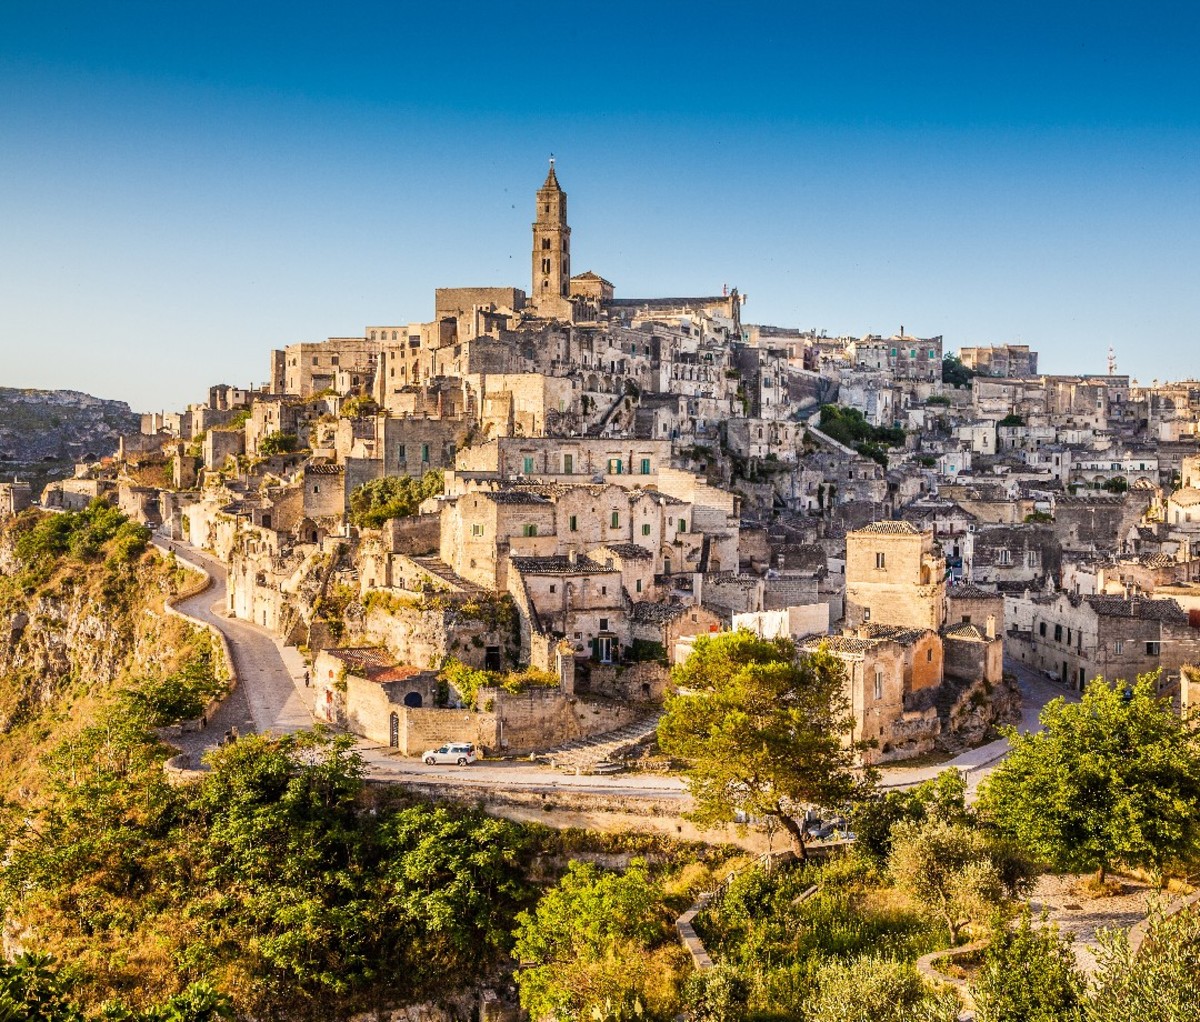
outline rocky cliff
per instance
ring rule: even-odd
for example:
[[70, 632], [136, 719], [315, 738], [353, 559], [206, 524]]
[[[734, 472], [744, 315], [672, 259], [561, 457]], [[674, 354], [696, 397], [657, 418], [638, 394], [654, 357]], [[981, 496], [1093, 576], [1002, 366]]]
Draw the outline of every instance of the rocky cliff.
[[139, 431], [140, 419], [125, 402], [105, 400], [81, 392], [0, 388], [0, 474], [7, 477], [17, 475], [38, 483], [67, 474], [76, 461], [95, 460], [116, 453], [119, 435]]
[[88, 562], [62, 556], [49, 571], [35, 576], [16, 554], [17, 539], [40, 512], [30, 511], [0, 527], [0, 798], [32, 783], [41, 753], [89, 722], [97, 709], [114, 698], [117, 687], [135, 678], [165, 674], [175, 669], [197, 640], [188, 626], [163, 612], [163, 598], [179, 589], [188, 576], [151, 549], [124, 563], [101, 559]]

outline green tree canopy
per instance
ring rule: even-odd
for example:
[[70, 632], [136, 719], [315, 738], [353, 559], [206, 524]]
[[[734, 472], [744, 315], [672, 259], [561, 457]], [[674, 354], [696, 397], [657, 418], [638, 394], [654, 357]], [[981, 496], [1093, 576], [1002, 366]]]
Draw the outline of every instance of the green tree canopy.
[[1070, 943], [1051, 925], [1036, 926], [1027, 908], [1011, 928], [997, 921], [984, 954], [984, 964], [972, 988], [979, 1022], [1081, 1022], [1084, 985]]
[[666, 1018], [674, 1016], [672, 972], [679, 955], [660, 902], [661, 892], [642, 861], [637, 860], [623, 873], [603, 871], [590, 864], [572, 862], [560, 882], [543, 896], [534, 912], [519, 915], [513, 956], [522, 964], [517, 977], [521, 1003], [534, 1019], [574, 1020], [591, 1017], [606, 1022], [619, 1022], [637, 1017]]
[[1094, 989], [1087, 1005], [1086, 1022], [1200, 1022], [1200, 907], [1194, 906], [1172, 916], [1155, 918], [1135, 955], [1125, 931], [1108, 931], [1101, 934], [1100, 968], [1094, 979]]
[[949, 992], [933, 993], [927, 989], [911, 963], [870, 956], [866, 956], [846, 961], [833, 959], [821, 966], [816, 977], [817, 994], [805, 1022], [955, 1022], [959, 1014], [958, 998]]
[[902, 821], [893, 827], [889, 868], [896, 886], [927, 907], [944, 922], [954, 942], [965, 926], [987, 920], [1006, 900], [1027, 890], [1033, 874], [1027, 863], [1006, 844], [993, 841], [980, 831], [963, 824], [930, 818], [921, 823]]
[[971, 382], [974, 377], [979, 375], [977, 371], [967, 368], [962, 362], [958, 355], [954, 353], [946, 353], [943, 358], [942, 373], [941, 377], [943, 382], [958, 388], [971, 386]]
[[706, 825], [734, 821], [741, 815], [774, 819], [787, 830], [800, 854], [805, 855], [803, 819], [808, 806], [841, 807], [868, 788], [872, 777], [855, 765], [862, 746], [849, 742], [853, 722], [846, 693], [843, 664], [826, 650], [798, 657], [790, 639], [762, 640], [745, 630], [698, 638], [693, 653], [672, 674], [679, 693], [669, 698], [657, 734], [662, 750], [685, 761], [684, 772], [696, 807], [691, 817]]
[[354, 524], [364, 528], [379, 528], [389, 519], [414, 515], [421, 502], [427, 498], [444, 493], [444, 475], [439, 469], [428, 470], [421, 478], [409, 476], [390, 476], [370, 481], [355, 489], [350, 496], [351, 517]]
[[1101, 877], [1116, 862], [1161, 870], [1174, 861], [1190, 858], [1200, 852], [1200, 731], [1156, 694], [1156, 675], [1142, 675], [1133, 686], [1094, 681], [1079, 704], [1059, 698], [1046, 705], [1040, 715], [1044, 730], [1020, 736], [1011, 728], [1006, 733], [1013, 750], [981, 786], [978, 812], [1043, 862], [1060, 869], [1097, 869]]

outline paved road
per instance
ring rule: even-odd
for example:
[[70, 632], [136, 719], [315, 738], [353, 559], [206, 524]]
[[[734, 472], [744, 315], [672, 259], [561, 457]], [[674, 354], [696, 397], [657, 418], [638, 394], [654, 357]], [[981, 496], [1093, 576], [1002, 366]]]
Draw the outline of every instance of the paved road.
[[[940, 764], [922, 767], [886, 767], [881, 770], [881, 785], [890, 788], [909, 787], [935, 777], [942, 771], [954, 767], [966, 774], [969, 796], [973, 794], [979, 783], [1003, 758], [1009, 750], [1008, 739], [1001, 739], [967, 751]], [[1041, 730], [1040, 713], [1045, 704], [1060, 696], [1070, 701], [1078, 701], [1080, 696], [1018, 661], [1006, 657], [1004, 663], [1005, 669], [1016, 676], [1022, 699], [1022, 715], [1018, 727], [1018, 732], [1025, 733]]]
[[[303, 685], [305, 662], [297, 650], [284, 644], [263, 627], [227, 616], [226, 568], [219, 560], [187, 544], [163, 541], [159, 549], [174, 552], [179, 560], [208, 572], [214, 583], [202, 593], [177, 603], [177, 610], [216, 627], [228, 640], [240, 683], [205, 730], [172, 737], [171, 741], [198, 761], [204, 751], [216, 745], [230, 727], [236, 726], [240, 733], [290, 733], [313, 725], [310, 691]], [[477, 763], [463, 769], [455, 766], [427, 766], [418, 759], [402, 757], [383, 746], [361, 739], [355, 747], [365, 761], [369, 779], [414, 784], [448, 784], [485, 789], [516, 789], [536, 792], [571, 791], [645, 798], [686, 798], [682, 780], [662, 775], [573, 776], [531, 762], [511, 761]]]

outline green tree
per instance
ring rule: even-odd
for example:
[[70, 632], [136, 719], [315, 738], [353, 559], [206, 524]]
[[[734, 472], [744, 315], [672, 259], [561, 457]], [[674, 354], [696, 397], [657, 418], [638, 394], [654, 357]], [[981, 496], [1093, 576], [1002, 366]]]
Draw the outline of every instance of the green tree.
[[1093, 981], [1094, 988], [1086, 1008], [1086, 1022], [1200, 1022], [1200, 908], [1194, 907], [1167, 917], [1157, 917], [1151, 924], [1145, 938], [1135, 955], [1125, 931], [1113, 930], [1101, 932], [1100, 968]]
[[432, 496], [436, 496], [444, 492], [444, 476], [440, 470], [432, 469], [419, 478], [411, 476], [389, 476], [367, 482], [353, 491], [349, 499], [352, 521], [361, 528], [379, 528], [389, 519], [414, 515], [422, 501]]
[[966, 823], [970, 817], [966, 807], [966, 781], [957, 769], [948, 769], [913, 788], [883, 792], [871, 791], [851, 806], [850, 821], [856, 836], [856, 847], [878, 862], [883, 863], [891, 852], [893, 826], [903, 821], [920, 822], [930, 817], [950, 823]]
[[787, 830], [800, 856], [805, 856], [804, 815], [808, 806], [841, 807], [868, 788], [873, 778], [856, 767], [857, 756], [864, 746], [846, 740], [852, 729], [843, 664], [825, 649], [798, 658], [791, 640], [761, 640], [745, 630], [697, 639], [693, 654], [672, 673], [679, 692], [668, 699], [657, 737], [662, 750], [685, 761], [684, 771], [696, 808], [690, 816], [705, 825], [737, 820], [740, 814], [774, 819]]
[[1012, 927], [996, 923], [984, 955], [984, 963], [972, 990], [979, 1022], [1081, 1022], [1084, 984], [1069, 942], [1051, 925], [1036, 926], [1027, 908]]
[[1161, 870], [1172, 862], [1194, 856], [1200, 848], [1200, 731], [1156, 694], [1156, 675], [1143, 675], [1131, 686], [1093, 681], [1079, 704], [1056, 699], [1042, 709], [1042, 731], [1019, 736], [1013, 728], [1005, 732], [1013, 748], [1003, 762], [983, 783], [978, 804], [979, 813], [1045, 863], [1060, 869], [1096, 869], [1101, 880], [1110, 867], [1118, 862]]
[[661, 893], [643, 861], [637, 860], [623, 873], [601, 871], [592, 865], [572, 861], [561, 881], [541, 898], [535, 911], [518, 915], [514, 956], [522, 965], [517, 975], [521, 1003], [534, 1019], [574, 1020], [592, 1018], [614, 1022], [641, 1017], [650, 1019], [672, 1017], [677, 1006], [672, 1000], [677, 978], [674, 974], [679, 950], [671, 939], [660, 901]]
[[0, 959], [0, 1022], [83, 1022], [82, 1012], [69, 1000], [69, 984], [61, 977], [53, 956], [22, 952], [9, 964]]
[[1009, 899], [1028, 889], [1033, 874], [1028, 865], [1006, 845], [992, 841], [980, 831], [960, 823], [950, 823], [937, 819], [927, 819], [921, 824], [903, 820], [893, 828], [889, 870], [897, 887], [924, 905], [941, 919], [955, 943], [964, 926], [986, 920]]
[[958, 388], [971, 386], [972, 379], [979, 374], [975, 370], [967, 368], [962, 362], [958, 355], [954, 353], [945, 353], [943, 360], [941, 377], [943, 382]]
[[817, 994], [805, 1022], [955, 1022], [960, 1010], [957, 998], [950, 992], [935, 993], [928, 991], [911, 963], [870, 956], [866, 956], [846, 961], [833, 959], [822, 965], [816, 975]]
[[258, 449], [260, 455], [267, 457], [283, 454], [292, 453], [299, 449], [300, 444], [299, 437], [295, 434], [276, 431], [267, 435], [260, 441]]

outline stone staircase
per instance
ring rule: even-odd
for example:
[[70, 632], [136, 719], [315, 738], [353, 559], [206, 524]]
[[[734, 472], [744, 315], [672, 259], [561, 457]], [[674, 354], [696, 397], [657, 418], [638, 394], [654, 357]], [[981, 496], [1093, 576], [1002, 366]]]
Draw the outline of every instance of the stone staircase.
[[559, 747], [536, 754], [535, 759], [559, 769], [581, 774], [608, 774], [621, 772], [625, 769], [619, 758], [622, 754], [650, 740], [654, 735], [662, 715], [661, 711], [617, 729], [567, 743]]
[[439, 558], [435, 556], [416, 556], [409, 558], [437, 582], [441, 582], [452, 588], [452, 590], [472, 596], [488, 595], [488, 591], [474, 582], [467, 580], [455, 573], [451, 567]]

